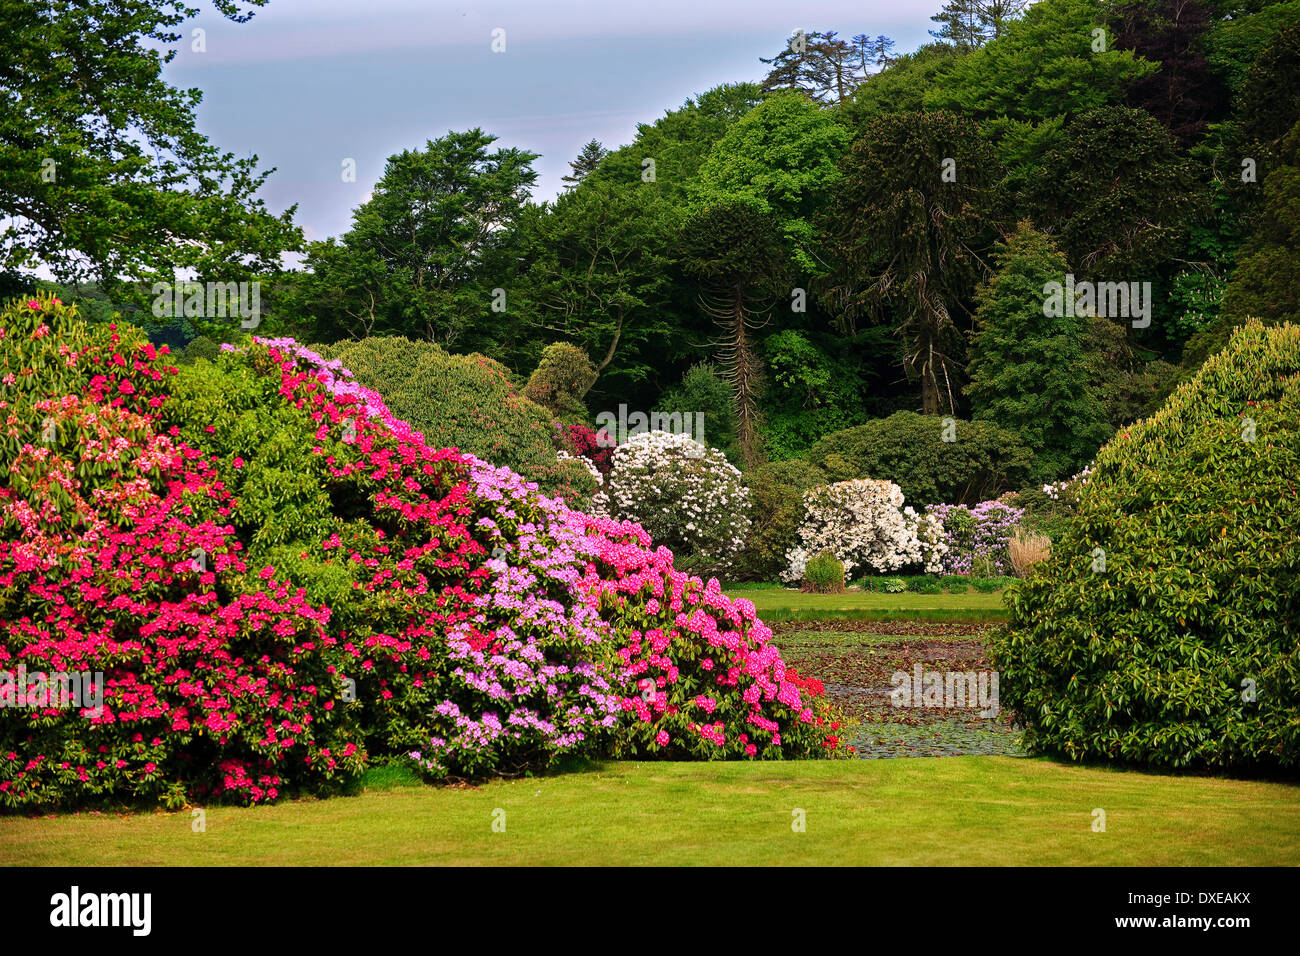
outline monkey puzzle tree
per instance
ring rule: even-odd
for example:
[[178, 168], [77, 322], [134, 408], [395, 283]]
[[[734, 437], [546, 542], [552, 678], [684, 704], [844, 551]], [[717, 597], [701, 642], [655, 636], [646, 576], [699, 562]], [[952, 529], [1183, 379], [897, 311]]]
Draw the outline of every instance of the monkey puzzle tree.
[[685, 270], [701, 282], [700, 304], [722, 332], [717, 342], [718, 357], [733, 388], [738, 422], [738, 442], [746, 468], [757, 466], [762, 458], [758, 401], [762, 391], [763, 367], [752, 334], [783, 292], [782, 282], [787, 276], [788, 260], [783, 235], [774, 218], [751, 199], [739, 198], [704, 207], [687, 219], [682, 238], [682, 260]]
[[831, 254], [836, 261], [832, 274], [821, 285], [822, 298], [846, 333], [852, 333], [861, 319], [876, 321], [894, 316], [905, 344], [907, 369], [920, 378], [923, 413], [956, 412], [957, 376], [966, 347], [954, 316], [967, 309], [976, 282], [987, 270], [977, 251], [992, 241], [992, 185], [999, 179], [998, 162], [974, 123], [951, 113], [922, 111], [882, 115], [868, 121], [842, 164], [842, 180], [827, 222]]

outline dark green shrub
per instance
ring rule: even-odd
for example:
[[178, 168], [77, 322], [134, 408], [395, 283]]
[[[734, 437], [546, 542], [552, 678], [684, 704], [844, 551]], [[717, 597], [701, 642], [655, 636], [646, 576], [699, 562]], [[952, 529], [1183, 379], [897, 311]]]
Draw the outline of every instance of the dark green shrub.
[[991, 593], [1005, 588], [1012, 583], [1016, 581], [1016, 578], [1007, 576], [996, 576], [998, 577], [977, 578], [973, 577], [969, 579], [969, 583], [977, 592], [984, 593]]
[[195, 338], [184, 348], [183, 359], [183, 364], [191, 364], [200, 359], [211, 361], [217, 357], [220, 351], [218, 343], [203, 334]]
[[510, 467], [548, 493], [561, 495], [578, 507], [589, 501], [596, 488], [595, 479], [576, 461], [560, 461], [556, 456], [553, 418], [548, 411], [517, 392], [502, 364], [478, 354], [453, 355], [431, 342], [414, 342], [402, 337], [375, 337], [313, 348], [326, 358], [341, 360], [344, 367], [353, 371], [356, 382], [379, 393], [393, 414], [421, 431], [430, 446], [455, 447], [492, 463]]
[[1010, 622], [994, 639], [994, 658], [1001, 672], [1002, 701], [1019, 713], [1034, 748], [1078, 759], [1118, 760], [1166, 767], [1289, 768], [1300, 762], [1300, 445], [1300, 328], [1290, 325], [1268, 328], [1252, 320], [1153, 416], [1126, 429], [1100, 452], [1075, 516], [1034, 574], [1009, 591]]
[[940, 579], [934, 576], [923, 576], [915, 578], [908, 582], [908, 590], [914, 593], [923, 594], [940, 594], [943, 588]]
[[940, 583], [945, 591], [949, 593], [960, 594], [965, 594], [968, 590], [969, 580], [966, 576], [960, 575], [946, 575], [939, 578]]
[[543, 351], [538, 365], [523, 389], [524, 397], [547, 409], [558, 419], [568, 424], [585, 424], [589, 416], [583, 398], [597, 378], [597, 372], [589, 357], [578, 346], [561, 342], [547, 346]]
[[655, 410], [670, 413], [690, 413], [703, 416], [705, 441], [710, 446], [722, 449], [732, 463], [739, 465], [741, 461], [737, 442], [738, 426], [734, 403], [734, 389], [715, 365], [709, 362], [700, 362], [690, 367], [680, 383], [664, 392], [655, 406]]
[[844, 591], [844, 564], [840, 561], [828, 550], [824, 550], [809, 560], [805, 568], [802, 590], [818, 593], [839, 593]]
[[798, 526], [803, 517], [802, 500], [805, 491], [829, 483], [822, 470], [803, 461], [796, 460], [766, 464], [745, 474], [751, 497], [751, 524], [744, 549], [737, 558], [739, 572], [742, 576], [759, 580], [776, 580], [789, 564], [786, 555], [794, 545]]
[[933, 503], [975, 504], [1027, 483], [1033, 465], [1031, 453], [1016, 435], [989, 422], [955, 421], [955, 442], [944, 441], [944, 419], [939, 416], [924, 416], [909, 412], [901, 412], [826, 436], [813, 446], [805, 457], [824, 470], [831, 482], [863, 478], [884, 479], [898, 483], [908, 503], [918, 507]]

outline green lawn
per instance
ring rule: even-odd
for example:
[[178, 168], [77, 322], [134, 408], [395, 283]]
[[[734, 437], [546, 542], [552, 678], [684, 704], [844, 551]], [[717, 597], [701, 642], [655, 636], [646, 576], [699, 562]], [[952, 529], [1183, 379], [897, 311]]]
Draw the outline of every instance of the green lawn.
[[752, 601], [761, 618], [768, 621], [849, 618], [857, 619], [995, 622], [1007, 619], [1000, 592], [953, 594], [886, 593], [851, 591], [838, 594], [817, 594], [785, 589], [742, 589], [729, 592], [731, 596]]
[[[609, 763], [559, 775], [461, 789], [405, 785], [322, 801], [306, 800], [259, 808], [217, 808], [206, 811], [206, 833], [192, 833], [190, 812], [118, 816], [85, 814], [0, 819], [0, 863], [64, 865], [665, 864], [760, 865], [806, 864], [1177, 865], [1300, 865], [1300, 789], [1286, 784], [1126, 772], [1007, 757], [956, 757], [931, 759], [765, 763]], [[1106, 812], [1106, 832], [1092, 832], [1094, 807]], [[792, 832], [795, 809], [805, 812], [806, 832]], [[505, 832], [492, 832], [493, 813], [505, 810]]]

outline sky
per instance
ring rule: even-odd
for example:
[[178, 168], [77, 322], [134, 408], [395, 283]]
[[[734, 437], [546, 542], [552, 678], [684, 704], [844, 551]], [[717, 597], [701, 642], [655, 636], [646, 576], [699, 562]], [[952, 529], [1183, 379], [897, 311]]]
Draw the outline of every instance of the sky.
[[[221, 150], [259, 157], [262, 167], [277, 167], [260, 195], [275, 213], [297, 203], [296, 219], [310, 241], [343, 234], [380, 176], [387, 157], [453, 131], [478, 127], [500, 138], [498, 144], [538, 152], [536, 200], [560, 193], [571, 161], [592, 137], [611, 149], [632, 141], [638, 122], [650, 123], [697, 94], [722, 83], [761, 80], [767, 68], [758, 58], [774, 56], [797, 29], [891, 36], [899, 53], [922, 45], [942, 0], [819, 0], [803, 3], [772, 0], [462, 0], [272, 0], [245, 24], [232, 24], [207, 6], [182, 28], [185, 35], [163, 75], [170, 84], [202, 91], [198, 127]], [[343, 182], [343, 162], [355, 160], [356, 182]], [[195, 30], [204, 31], [197, 51]]]

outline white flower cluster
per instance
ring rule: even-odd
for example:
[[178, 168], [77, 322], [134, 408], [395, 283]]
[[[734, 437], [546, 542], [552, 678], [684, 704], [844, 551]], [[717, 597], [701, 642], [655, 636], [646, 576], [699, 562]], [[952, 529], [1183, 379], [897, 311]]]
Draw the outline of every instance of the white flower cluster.
[[804, 496], [804, 518], [797, 532], [797, 545], [786, 555], [790, 565], [781, 577], [791, 583], [801, 581], [808, 559], [827, 548], [845, 565], [846, 577], [861, 569], [888, 572], [919, 564], [928, 572], [939, 570], [941, 556], [946, 550], [942, 522], [931, 516], [918, 516], [912, 507], [903, 508], [904, 496], [898, 485], [885, 480], [857, 479], [811, 489]]
[[749, 494], [741, 475], [720, 450], [704, 446], [687, 435], [660, 431], [636, 433], [615, 450], [604, 490], [597, 494], [593, 510], [616, 519], [639, 521], [657, 545], [665, 545], [684, 558], [700, 558], [704, 562], [721, 568], [742, 547], [750, 525]]
[[556, 457], [562, 462], [571, 460], [579, 462], [594, 478], [598, 486], [604, 485], [604, 477], [600, 471], [592, 461], [584, 456], [578, 455], [574, 455], [564, 450], [559, 450]]
[[910, 530], [917, 538], [921, 545], [923, 569], [926, 574], [942, 573], [944, 567], [943, 558], [949, 549], [944, 526], [938, 515], [918, 515], [912, 507], [908, 506], [903, 511]]
[[1069, 503], [1073, 503], [1080, 489], [1088, 484], [1088, 477], [1093, 470], [1091, 463], [1079, 473], [1064, 481], [1043, 485], [1043, 492], [1050, 498], [1054, 500], [1064, 499]]

